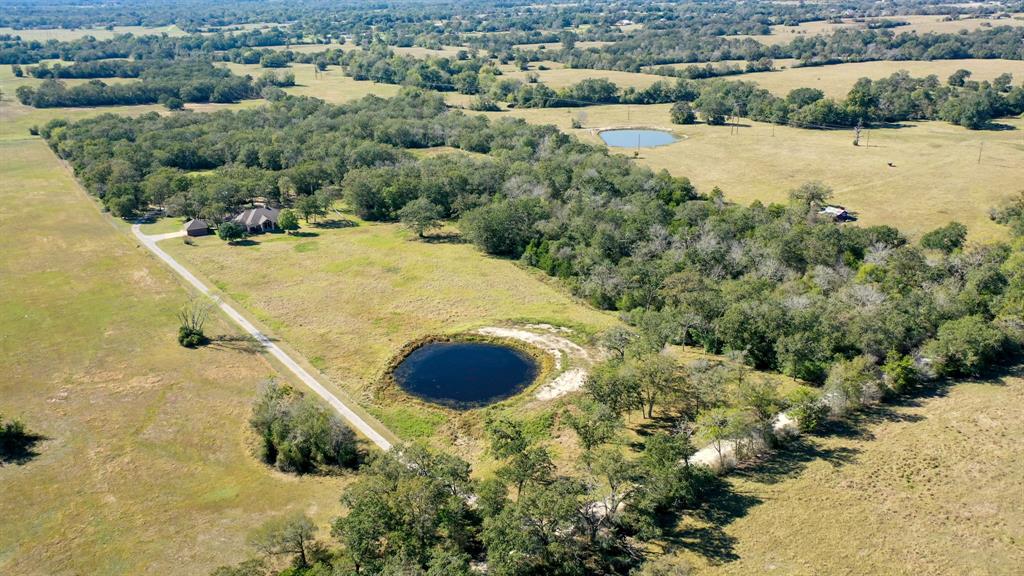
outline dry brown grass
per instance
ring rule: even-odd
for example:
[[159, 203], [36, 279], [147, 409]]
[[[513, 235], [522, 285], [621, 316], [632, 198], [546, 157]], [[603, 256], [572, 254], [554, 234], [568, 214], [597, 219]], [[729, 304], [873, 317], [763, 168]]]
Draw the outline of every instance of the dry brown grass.
[[[247, 416], [258, 383], [277, 373], [262, 357], [218, 345], [190, 352], [176, 344], [176, 312], [186, 299], [186, 292], [171, 272], [103, 217], [39, 138], [0, 140], [0, 203], [0, 294], [0, 364], [7, 370], [0, 384], [0, 414], [23, 419], [31, 430], [46, 437], [36, 448], [38, 456], [24, 464], [0, 466], [0, 512], [5, 526], [0, 532], [0, 574], [201, 574], [252, 554], [246, 543], [247, 534], [271, 515], [305, 510], [323, 526], [341, 510], [337, 499], [346, 478], [295, 478], [271, 471], [250, 455]], [[232, 326], [214, 317], [208, 328], [211, 334], [236, 334]]]
[[759, 574], [1014, 575], [1024, 563], [1024, 445], [1019, 440], [1024, 430], [1024, 380], [1019, 373], [996, 380], [956, 384], [935, 397], [875, 410], [829, 435], [809, 438], [778, 453], [772, 460], [726, 478], [729, 491], [720, 502], [683, 522], [677, 558], [696, 566], [698, 574]]
[[908, 71], [914, 78], [935, 74], [944, 85], [949, 75], [959, 69], [965, 69], [972, 72], [971, 80], [990, 81], [1004, 73], [1011, 73], [1016, 84], [1024, 77], [1024, 61], [993, 59], [988, 60], [972, 59], [957, 60], [911, 61], [880, 61], [809, 67], [793, 67], [783, 70], [745, 74], [729, 77], [733, 79], [756, 82], [762, 87], [783, 98], [794, 88], [808, 87], [822, 90], [829, 97], [844, 98], [859, 78], [867, 77], [876, 80], [900, 71]]
[[896, 33], [915, 32], [919, 34], [930, 33], [955, 33], [961, 30], [973, 30], [983, 26], [1024, 26], [1024, 14], [1014, 14], [1012, 18], [995, 19], [991, 18], [966, 18], [954, 21], [943, 21], [944, 15], [922, 15], [896, 16], [881, 18], [868, 18], [861, 21], [846, 19], [841, 22], [818, 21], [804, 22], [797, 26], [788, 26], [780, 25], [772, 26], [772, 33], [765, 35], [742, 35], [728, 36], [732, 38], [750, 38], [765, 44], [785, 44], [796, 38], [830, 34], [841, 29], [867, 29], [867, 21], [874, 19], [902, 20], [910, 24], [889, 29]]

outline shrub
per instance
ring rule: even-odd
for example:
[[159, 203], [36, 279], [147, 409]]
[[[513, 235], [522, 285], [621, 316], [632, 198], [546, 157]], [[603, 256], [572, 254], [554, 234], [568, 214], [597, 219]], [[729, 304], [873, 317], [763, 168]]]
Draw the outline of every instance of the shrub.
[[834, 413], [841, 414], [857, 408], [868, 402], [879, 399], [881, 392], [881, 373], [872, 356], [863, 355], [852, 359], [838, 362], [830, 369], [825, 385], [825, 400]]
[[1005, 346], [1005, 338], [1002, 332], [981, 316], [973, 315], [945, 322], [939, 329], [936, 337], [927, 343], [924, 348], [924, 353], [935, 362], [938, 374], [948, 376], [978, 376], [999, 357]]
[[947, 254], [951, 253], [962, 246], [966, 238], [967, 232], [966, 226], [958, 222], [954, 221], [945, 226], [938, 228], [927, 233], [920, 240], [921, 246], [925, 248], [940, 250]]
[[289, 209], [281, 210], [278, 221], [278, 226], [287, 233], [291, 233], [291, 232], [299, 229], [298, 217], [294, 211]]
[[917, 385], [920, 380], [920, 376], [912, 358], [908, 356], [899, 354], [893, 350], [888, 356], [887, 360], [882, 369], [885, 377], [885, 384], [890, 391], [896, 394], [900, 394]]
[[821, 392], [801, 386], [788, 395], [787, 402], [789, 406], [788, 415], [795, 420], [800, 430], [804, 432], [811, 432], [819, 428], [824, 422], [828, 415], [829, 407], [823, 402]]

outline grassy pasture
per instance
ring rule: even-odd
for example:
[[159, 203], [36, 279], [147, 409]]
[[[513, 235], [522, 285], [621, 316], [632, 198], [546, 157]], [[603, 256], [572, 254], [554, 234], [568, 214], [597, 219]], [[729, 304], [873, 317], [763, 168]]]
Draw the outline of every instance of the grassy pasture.
[[[173, 274], [101, 215], [40, 138], [0, 140], [0, 203], [0, 294], [0, 363], [8, 371], [0, 386], [0, 413], [22, 418], [33, 431], [46, 437], [35, 449], [39, 455], [25, 464], [0, 466], [0, 512], [6, 527], [0, 531], [0, 574], [199, 574], [252, 554], [245, 543], [248, 532], [273, 515], [303, 509], [323, 525], [341, 510], [337, 497], [347, 478], [299, 478], [278, 474], [258, 463], [249, 451], [248, 410], [258, 384], [276, 372], [261, 356], [222, 346], [187, 352], [175, 342], [176, 312], [186, 299], [186, 292]], [[215, 316], [209, 327], [210, 334], [235, 334], [234, 328]]]
[[825, 66], [788, 68], [783, 70], [745, 74], [731, 77], [740, 80], [757, 82], [760, 86], [782, 97], [795, 88], [805, 87], [821, 89], [829, 97], [844, 98], [858, 79], [865, 77], [876, 80], [900, 71], [908, 71], [912, 77], [922, 77], [935, 74], [944, 85], [949, 75], [959, 69], [965, 69], [972, 72], [970, 79], [978, 81], [991, 80], [1004, 73], [1012, 73], [1015, 85], [1024, 80], [1024, 61], [996, 59], [963, 59], [959, 60], [913, 61], [880, 61], [838, 64]]
[[533, 73], [537, 74], [539, 81], [554, 89], [558, 89], [575, 84], [585, 79], [607, 79], [622, 88], [631, 87], [644, 88], [660, 80], [666, 80], [666, 77], [651, 74], [604, 70], [572, 69], [563, 67], [558, 69], [525, 71], [517, 70], [506, 72], [503, 78], [513, 78], [526, 81], [527, 74]]
[[679, 540], [691, 547], [678, 555], [704, 575], [780, 574], [1005, 575], [1016, 574], [1024, 563], [1024, 448], [1019, 441], [1024, 408], [1024, 379], [1020, 372], [994, 381], [959, 383], [929, 398], [910, 401], [900, 406], [880, 408], [831, 435], [812, 437], [775, 455], [773, 460], [725, 478], [733, 493], [718, 507], [684, 521]]
[[[469, 244], [419, 241], [397, 224], [376, 224], [350, 219], [346, 225], [336, 214], [336, 222], [325, 227], [304, 226], [305, 237], [271, 234], [254, 237], [250, 246], [229, 246], [214, 237], [199, 238], [193, 247], [174, 240], [161, 243], [165, 250], [241, 306], [250, 316], [305, 357], [330, 380], [401, 437], [425, 437], [445, 444], [445, 439], [457, 440], [457, 451], [476, 461], [481, 448], [475, 434], [466, 431], [478, 417], [452, 418], [453, 413], [387, 390], [381, 398], [374, 395], [388, 364], [404, 345], [430, 335], [456, 333], [507, 322], [543, 322], [574, 327], [585, 333], [598, 331], [617, 323], [615, 317], [574, 301], [550, 278], [506, 260], [484, 256]], [[535, 415], [528, 393], [501, 405], [499, 409]], [[254, 273], [253, 260], [274, 263]]]
[[137, 36], [166, 34], [170, 36], [183, 36], [187, 33], [175, 25], [169, 25], [160, 27], [132, 26], [116, 26], [109, 30], [105, 28], [79, 28], [75, 29], [53, 28], [23, 29], [16, 29], [8, 27], [0, 27], [0, 35], [7, 34], [20, 36], [24, 41], [39, 41], [44, 42], [49, 40], [72, 41], [87, 36], [92, 36], [99, 40], [112, 39], [115, 35], [130, 33]]
[[841, 22], [816, 21], [804, 22], [797, 26], [774, 25], [771, 34], [763, 35], [734, 35], [729, 38], [749, 38], [764, 44], [785, 44], [798, 37], [826, 35], [842, 29], [867, 29], [867, 21], [884, 19], [905, 21], [909, 24], [889, 29], [896, 33], [915, 32], [919, 34], [930, 33], [955, 33], [961, 30], [973, 30], [984, 25], [996, 26], [1024, 26], [1023, 14], [1014, 14], [1012, 18], [995, 19], [991, 18], [969, 18], [953, 21], [943, 21], [944, 15], [915, 15], [878, 18], [867, 18], [860, 21], [846, 19]]
[[[458, 332], [493, 324], [524, 319], [581, 327], [593, 331], [613, 325], [614, 318], [571, 299], [547, 277], [524, 269], [507, 260], [484, 256], [470, 245], [448, 241], [421, 242], [398, 225], [363, 222], [346, 215], [347, 224], [339, 220], [327, 227], [303, 226], [308, 236], [270, 234], [254, 237], [252, 246], [229, 246], [214, 237], [197, 239], [195, 247], [176, 241], [163, 242], [166, 250], [236, 301], [303, 354], [314, 361], [334, 381], [356, 396], [373, 383], [393, 354], [406, 343], [433, 334]], [[249, 263], [255, 258], [276, 263], [254, 275]]]
[[[361, 98], [367, 95], [372, 94], [383, 97], [389, 97], [398, 93], [400, 89], [398, 85], [381, 84], [370, 81], [358, 81], [345, 75], [340, 67], [331, 67], [317, 76], [314, 64], [292, 64], [286, 71], [294, 73], [296, 78], [296, 86], [284, 89], [288, 94], [317, 97], [331, 103], [340, 103]], [[269, 70], [256, 64], [223, 63], [236, 74], [257, 77]]]
[[[488, 115], [520, 117], [536, 123], [554, 125], [591, 143], [602, 143], [594, 128], [634, 126], [664, 127], [686, 137], [671, 145], [641, 150], [638, 161], [655, 169], [689, 177], [704, 193], [721, 186], [727, 198], [746, 205], [756, 200], [783, 203], [791, 189], [806, 181], [821, 180], [835, 189], [835, 201], [859, 213], [862, 225], [891, 224], [914, 237], [956, 219], [969, 227], [971, 240], [981, 241], [1004, 237], [1006, 231], [989, 220], [988, 209], [1021, 189], [1024, 158], [1024, 118], [999, 121], [1013, 130], [971, 131], [942, 122], [906, 123], [903, 128], [870, 130], [865, 136], [867, 146], [852, 147], [852, 131], [818, 131], [776, 126], [744, 120], [737, 134], [729, 126], [673, 126], [669, 118], [669, 105], [631, 106], [593, 106], [585, 109], [520, 109]], [[570, 128], [572, 116], [585, 113], [584, 130]], [[983, 142], [982, 161], [978, 164], [978, 154]]]

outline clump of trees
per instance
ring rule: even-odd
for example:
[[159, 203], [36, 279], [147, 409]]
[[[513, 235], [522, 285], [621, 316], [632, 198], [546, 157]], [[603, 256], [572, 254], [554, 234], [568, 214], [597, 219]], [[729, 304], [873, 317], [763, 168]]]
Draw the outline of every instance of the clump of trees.
[[[36, 87], [22, 85], [14, 92], [21, 103], [38, 108], [127, 105], [162, 103], [174, 100], [186, 103], [226, 103], [259, 97], [265, 87], [294, 85], [294, 75], [265, 74], [255, 81], [250, 76], [240, 77], [225, 68], [215, 66], [207, 61], [169, 61], [132, 62], [115, 69], [108, 63], [77, 63], [68, 67], [30, 68], [30, 72], [48, 79]], [[139, 78], [138, 82], [108, 84], [97, 78], [112, 76]], [[90, 82], [69, 87], [59, 80], [63, 78], [93, 78]]]
[[358, 446], [354, 433], [334, 412], [329, 410], [313, 399], [305, 396], [293, 388], [270, 381], [263, 386], [253, 406], [250, 423], [260, 440], [259, 455], [262, 460], [282, 471], [301, 474], [314, 473], [333, 473], [346, 468], [354, 468], [359, 462]]

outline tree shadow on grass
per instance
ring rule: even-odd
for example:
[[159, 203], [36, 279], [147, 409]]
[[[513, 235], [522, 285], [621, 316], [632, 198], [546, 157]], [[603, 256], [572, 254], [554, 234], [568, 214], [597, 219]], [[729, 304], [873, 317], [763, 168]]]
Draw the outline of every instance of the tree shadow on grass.
[[324, 229], [335, 229], [357, 227], [359, 223], [345, 218], [333, 218], [331, 219], [323, 220], [312, 224], [312, 227]]
[[467, 242], [459, 233], [438, 233], [429, 235], [419, 238], [420, 241], [431, 244], [462, 244]]
[[731, 473], [734, 477], [763, 484], [775, 484], [798, 475], [813, 461], [822, 460], [838, 468], [855, 461], [860, 450], [848, 447], [823, 447], [812, 439], [799, 437], [789, 441], [778, 449], [765, 453], [762, 457], [745, 462]]
[[263, 344], [253, 336], [247, 335], [222, 335], [211, 338], [207, 346], [214, 349], [236, 351], [251, 354], [260, 354], [264, 349]]
[[315, 232], [301, 231], [293, 231], [290, 235], [294, 237], [305, 238], [313, 237], [317, 237], [321, 234]]
[[35, 449], [36, 445], [48, 438], [44, 436], [24, 431], [16, 433], [0, 431], [0, 467], [10, 464], [23, 465], [29, 462], [40, 454]]
[[663, 527], [672, 527], [666, 531], [665, 543], [671, 548], [683, 548], [700, 554], [713, 563], [720, 564], [734, 561], [740, 558], [734, 549], [738, 539], [725, 532], [725, 527], [737, 519], [745, 516], [751, 508], [764, 502], [757, 496], [736, 491], [722, 477], [709, 477], [702, 491], [701, 503], [697, 508], [683, 512], [697, 521], [698, 525], [680, 525], [678, 515], [667, 515], [656, 519], [657, 523]]
[[231, 246], [245, 247], [258, 246], [260, 242], [250, 239], [244, 239], [231, 242], [227, 243]]

